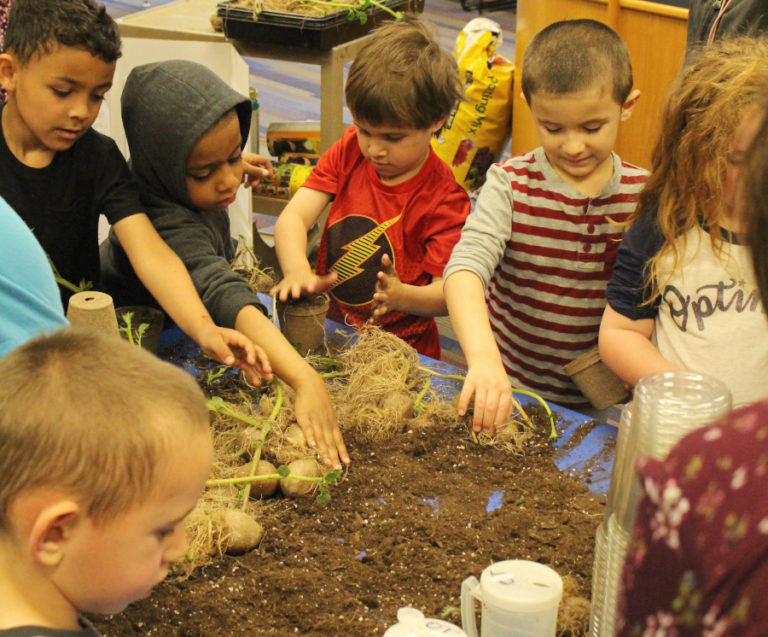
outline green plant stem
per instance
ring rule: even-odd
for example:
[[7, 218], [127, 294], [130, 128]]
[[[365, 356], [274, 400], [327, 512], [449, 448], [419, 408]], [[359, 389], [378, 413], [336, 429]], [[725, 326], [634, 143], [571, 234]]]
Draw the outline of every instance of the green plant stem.
[[414, 411], [417, 413], [421, 413], [426, 409], [422, 402], [427, 392], [431, 386], [431, 380], [427, 376], [426, 381], [424, 386], [417, 396], [417, 397], [414, 403]]
[[[520, 394], [528, 396], [538, 401], [544, 408], [550, 422], [551, 430], [549, 438], [550, 441], [556, 440], [558, 436], [555, 425], [554, 417], [550, 408], [544, 399], [535, 393], [513, 387], [512, 392], [516, 394]], [[462, 381], [466, 381], [466, 376], [458, 375], [442, 374], [425, 367], [419, 367], [419, 370], [436, 377]]]
[[206, 401], [206, 405], [209, 410], [231, 417], [251, 426], [257, 427], [261, 427], [262, 423], [251, 417], [235, 409], [229, 404], [219, 397], [214, 397]]
[[326, 379], [331, 379], [339, 377], [344, 377], [349, 375], [349, 372], [343, 371], [337, 372], [328, 372], [319, 374], [321, 378]]
[[[257, 469], [260, 458], [263, 445], [267, 435], [271, 429], [282, 406], [283, 398], [283, 394], [282, 387], [279, 382], [274, 381], [276, 388], [277, 396], [271, 413], [267, 420], [261, 427], [261, 433], [260, 440], [251, 461], [250, 475], [253, 476]], [[241, 507], [244, 511], [250, 497], [251, 483], [249, 482], [246, 486], [243, 493]]]

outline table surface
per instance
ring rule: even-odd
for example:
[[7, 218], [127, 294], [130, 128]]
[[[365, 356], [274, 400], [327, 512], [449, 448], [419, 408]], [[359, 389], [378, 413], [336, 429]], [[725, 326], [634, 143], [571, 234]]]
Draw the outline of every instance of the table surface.
[[[617, 428], [612, 425], [601, 423], [592, 427], [587, 435], [577, 442], [578, 436], [574, 438], [581, 428], [593, 422], [592, 418], [558, 405], [550, 404], [551, 411], [560, 417], [558, 427], [561, 432], [559, 439], [553, 442], [555, 464], [565, 474], [572, 475], [583, 482], [591, 492], [597, 495], [607, 495], [613, 465]], [[193, 374], [198, 374], [199, 370], [195, 363], [200, 349], [176, 325], [164, 330], [160, 340], [160, 350], [171, 347], [177, 352], [181, 351], [184, 359], [173, 362]], [[465, 371], [447, 363], [419, 355], [424, 366], [439, 373], [464, 375]], [[460, 390], [460, 382], [433, 378], [433, 386], [437, 392], [451, 399]], [[355, 331], [332, 320], [326, 320], [326, 334], [330, 338], [337, 334], [339, 339], [347, 337]], [[527, 396], [518, 396], [522, 407], [539, 403]], [[259, 294], [266, 307], [272, 308], [271, 297]], [[211, 360], [212, 367], [218, 364]]]

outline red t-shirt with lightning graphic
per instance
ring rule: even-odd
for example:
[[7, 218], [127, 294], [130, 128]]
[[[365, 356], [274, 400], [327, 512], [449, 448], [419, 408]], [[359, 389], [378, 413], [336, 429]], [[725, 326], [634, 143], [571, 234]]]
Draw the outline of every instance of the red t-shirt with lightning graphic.
[[[321, 275], [334, 270], [338, 276], [337, 284], [330, 290], [331, 300], [328, 318], [360, 327], [371, 317], [373, 297], [383, 254], [389, 254], [400, 281], [410, 285], [427, 285], [435, 277], [441, 277], [470, 209], [469, 199], [463, 188], [457, 184], [448, 166], [432, 152], [417, 175], [405, 182], [393, 186], [382, 184], [372, 165], [361, 155], [354, 127], [350, 127], [336, 143], [322, 156], [303, 186], [330, 194], [334, 197], [319, 249], [317, 271]], [[420, 353], [436, 359], [440, 358], [439, 336], [434, 319], [390, 311], [376, 323], [406, 341]]]

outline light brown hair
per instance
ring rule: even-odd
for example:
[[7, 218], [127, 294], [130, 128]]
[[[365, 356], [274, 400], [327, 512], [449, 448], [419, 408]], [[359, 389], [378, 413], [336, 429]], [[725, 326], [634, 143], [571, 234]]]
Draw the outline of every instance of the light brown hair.
[[184, 448], [170, 448], [181, 439], [207, 432], [209, 418], [203, 394], [192, 376], [182, 370], [119, 338], [68, 328], [34, 339], [0, 359], [0, 531], [9, 528], [8, 511], [13, 500], [22, 493], [48, 487], [60, 489], [78, 500], [88, 516], [98, 521], [107, 520], [141, 502], [151, 494], [158, 464], [167, 453], [184, 454]]
[[423, 130], [431, 127], [435, 122], [448, 115], [462, 96], [462, 92], [457, 64], [448, 52], [442, 49], [430, 35], [423, 23], [414, 18], [406, 17], [396, 21], [389, 21], [374, 31], [351, 65], [345, 87], [346, 103], [354, 118], [374, 126], [389, 125]]
[[681, 255], [674, 240], [697, 226], [707, 228], [715, 255], [722, 255], [723, 239], [720, 230], [724, 214], [724, 175], [734, 134], [747, 110], [759, 103], [768, 86], [768, 41], [746, 37], [718, 41], [697, 51], [678, 79], [667, 100], [663, 110], [660, 133], [652, 154], [652, 169], [638, 200], [638, 206], [628, 222], [633, 222], [645, 209], [655, 207], [658, 225], [664, 239], [664, 246], [647, 265], [645, 275], [651, 301], [658, 297], [664, 282], [658, 281], [658, 265], [661, 259], [671, 254], [674, 269], [679, 266]]

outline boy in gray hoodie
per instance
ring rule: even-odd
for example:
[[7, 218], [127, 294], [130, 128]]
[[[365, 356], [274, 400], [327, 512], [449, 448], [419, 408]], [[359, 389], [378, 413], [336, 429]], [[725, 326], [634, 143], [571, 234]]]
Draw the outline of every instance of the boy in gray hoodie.
[[[262, 312], [258, 298], [247, 282], [229, 267], [235, 253], [235, 243], [231, 237], [227, 207], [233, 202], [245, 170], [242, 149], [249, 132], [251, 100], [239, 94], [206, 67], [190, 61], [172, 60], [135, 67], [128, 76], [121, 99], [123, 122], [131, 156], [132, 171], [139, 184], [143, 206], [156, 230], [183, 261], [205, 306], [218, 324], [238, 329], [266, 352], [274, 372], [294, 388], [296, 417], [310, 445], [316, 446], [327, 463], [336, 466], [350, 461], [323, 381]], [[148, 299], [116, 237], [112, 233], [101, 246], [102, 284], [121, 303], [144, 302]]]

